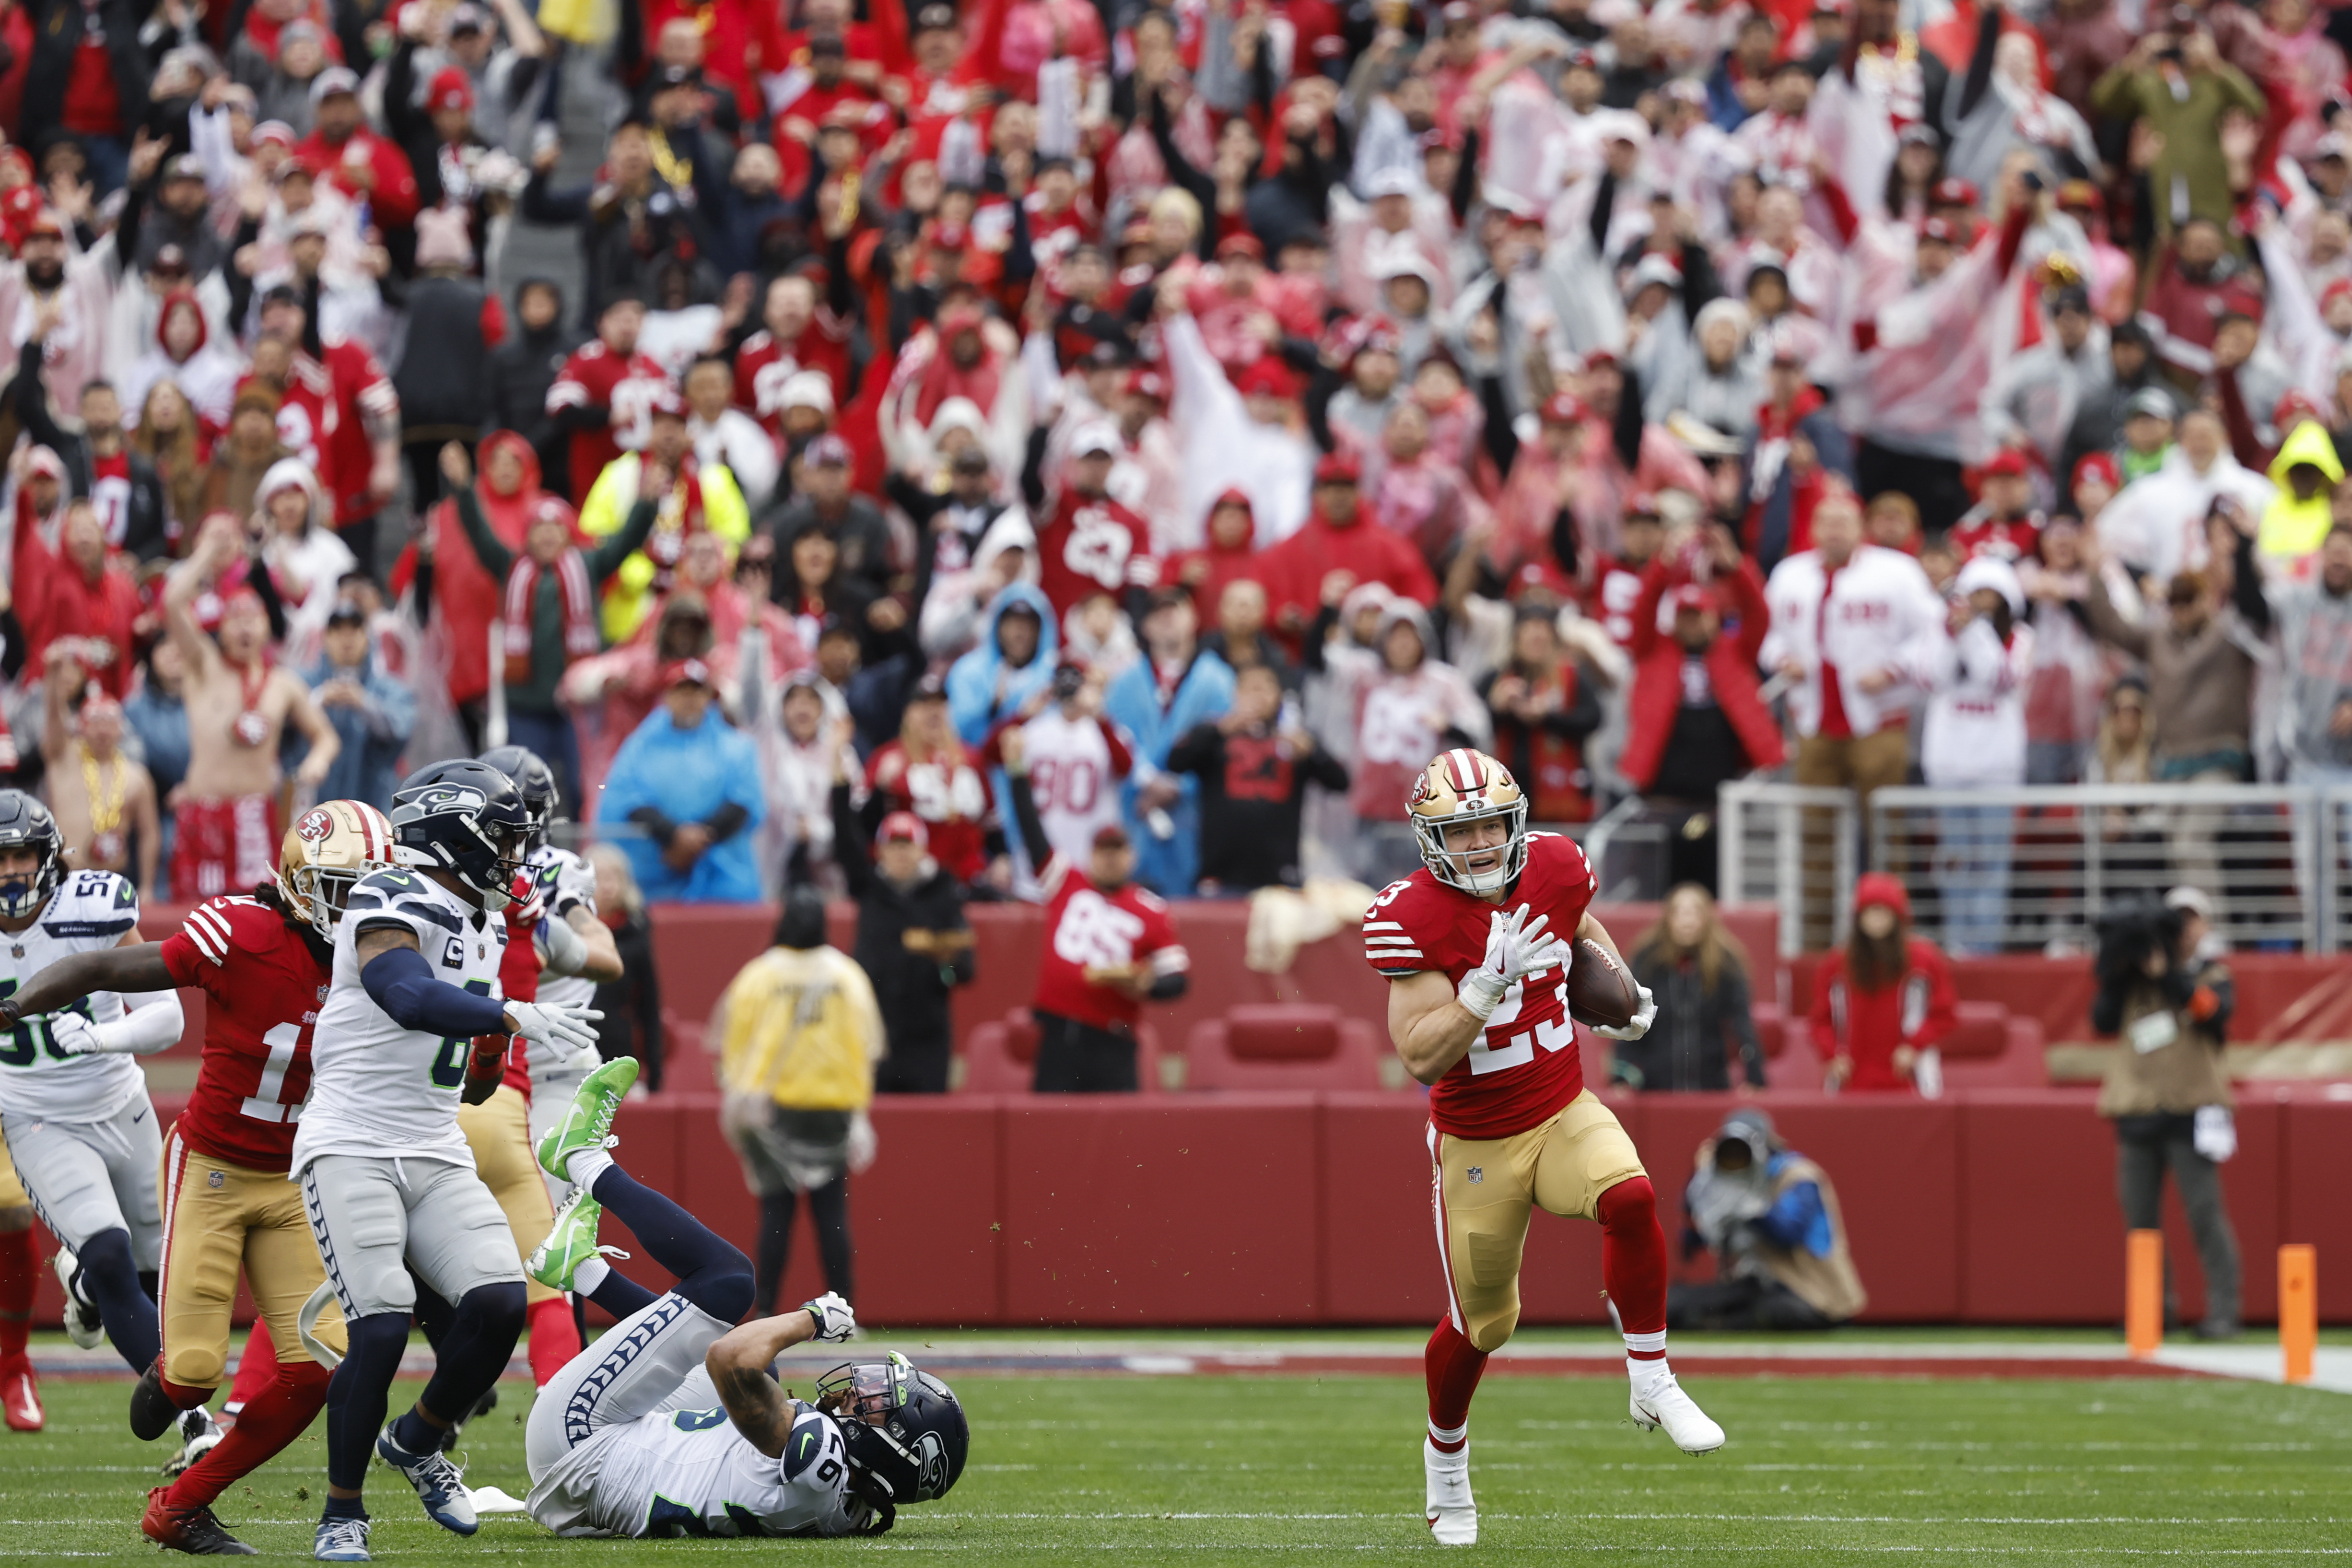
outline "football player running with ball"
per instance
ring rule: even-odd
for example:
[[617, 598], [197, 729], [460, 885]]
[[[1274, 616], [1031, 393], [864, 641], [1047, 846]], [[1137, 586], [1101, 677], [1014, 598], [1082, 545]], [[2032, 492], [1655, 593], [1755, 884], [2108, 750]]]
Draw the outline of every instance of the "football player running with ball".
[[[349, 892], [362, 876], [391, 864], [393, 830], [383, 814], [358, 801], [327, 801], [305, 814], [285, 836], [276, 879], [247, 896], [215, 897], [191, 911], [181, 930], [161, 942], [87, 952], [49, 965], [9, 1000], [27, 1012], [52, 1012], [95, 990], [161, 992], [185, 984], [207, 994], [202, 1066], [187, 1107], [165, 1140], [162, 1178], [164, 1250], [160, 1292], [163, 1352], [144, 1371], [131, 1401], [131, 1428], [143, 1441], [159, 1436], [209, 1399], [224, 1374], [240, 1267], [259, 1310], [258, 1343], [276, 1349], [276, 1371], [224, 1439], [169, 1485], [152, 1490], [142, 1531], [163, 1546], [195, 1554], [250, 1554], [253, 1550], [225, 1531], [209, 1505], [234, 1482], [268, 1462], [308, 1428], [327, 1398], [328, 1371], [301, 1352], [296, 1316], [325, 1276], [299, 1191], [287, 1178], [299, 1113], [310, 1082], [312, 1031], [327, 991], [334, 933]], [[314, 1331], [321, 1342], [341, 1350], [341, 1321], [328, 1321]]]
[[[542, 1167], [572, 1185], [572, 1197], [528, 1267], [542, 1284], [583, 1294], [619, 1321], [542, 1388], [525, 1428], [531, 1517], [561, 1536], [832, 1536], [880, 1534], [892, 1527], [897, 1507], [939, 1499], [953, 1487], [965, 1465], [970, 1434], [960, 1404], [945, 1384], [898, 1357], [837, 1367], [818, 1380], [815, 1405], [794, 1400], [777, 1384], [774, 1359], [795, 1343], [847, 1341], [856, 1326], [849, 1304], [831, 1292], [791, 1311], [731, 1327], [752, 1301], [754, 1279], [745, 1256], [667, 1197], [635, 1181], [613, 1160], [612, 1115], [637, 1075], [637, 1062], [625, 1057], [593, 1071], [537, 1152]], [[597, 1221], [609, 1208], [677, 1282], [659, 1296], [611, 1269], [596, 1242]]]
[[[1646, 1430], [1662, 1426], [1685, 1452], [1713, 1452], [1726, 1436], [1678, 1386], [1664, 1360], [1667, 1255], [1650, 1182], [1627, 1133], [1584, 1083], [1567, 1001], [1574, 941], [1587, 938], [1614, 952], [1616, 946], [1589, 910], [1598, 882], [1579, 847], [1569, 838], [1527, 830], [1528, 801], [1507, 769], [1486, 753], [1460, 748], [1438, 756], [1415, 783], [1408, 804], [1425, 868], [1380, 893], [1363, 922], [1368, 961], [1390, 982], [1389, 1032], [1409, 1072], [1433, 1089], [1427, 1141], [1433, 1164], [1434, 1216], [1450, 1303], [1424, 1353], [1430, 1413], [1424, 1447], [1427, 1520], [1439, 1543], [1468, 1545], [1477, 1539], [1466, 1442], [1468, 1409], [1488, 1355], [1509, 1339], [1519, 1315], [1517, 1279], [1531, 1209], [1598, 1221], [1602, 1230], [1602, 1279], [1627, 1344], [1633, 1421]], [[1655, 1014], [1646, 989], [1630, 1024], [1596, 1031], [1613, 1038], [1641, 1038]]]
[[[522, 867], [530, 817], [511, 780], [483, 763], [456, 760], [421, 769], [395, 792], [390, 820], [403, 869], [371, 872], [352, 889], [334, 942], [330, 992], [314, 1030], [312, 1084], [291, 1154], [312, 1233], [344, 1321], [349, 1348], [328, 1389], [328, 1493], [313, 1551], [319, 1561], [369, 1561], [362, 1489], [372, 1452], [408, 1479], [433, 1521], [463, 1536], [478, 1528], [471, 1498], [439, 1445], [444, 1430], [470, 1412], [504, 1370], [525, 1320], [522, 1267], [506, 1215], [479, 1177], [456, 1115], [477, 1037], [520, 1035], [591, 1047], [594, 1011], [499, 999], [495, 992], [508, 932], [501, 916]], [[407, 1414], [382, 1426], [418, 1295], [410, 1271], [455, 1310], [424, 1394]]]

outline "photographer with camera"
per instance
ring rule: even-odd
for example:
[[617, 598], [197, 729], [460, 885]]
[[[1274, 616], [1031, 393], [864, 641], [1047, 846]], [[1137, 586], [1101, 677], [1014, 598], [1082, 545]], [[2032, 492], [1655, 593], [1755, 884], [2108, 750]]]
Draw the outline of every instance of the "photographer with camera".
[[1695, 1173], [1685, 1191], [1684, 1257], [1704, 1247], [1715, 1253], [1718, 1266], [1715, 1283], [1671, 1285], [1667, 1303], [1667, 1330], [1807, 1330], [1829, 1328], [1862, 1311], [1868, 1299], [1851, 1258], [1836, 1193], [1825, 1171], [1784, 1144], [1766, 1111], [1746, 1107], [1734, 1110], [1697, 1152]]
[[[2114, 1121], [2118, 1141], [2118, 1192], [2127, 1228], [2159, 1229], [2163, 1181], [2168, 1165], [2186, 1212], [2206, 1283], [2208, 1310], [2195, 1331], [2204, 1340], [2233, 1339], [2239, 1331], [2240, 1266], [2236, 1239], [2227, 1214], [2218, 1167], [2236, 1152], [2236, 1137], [2223, 1051], [2234, 996], [2230, 971], [2219, 959], [2227, 947], [2210, 929], [2210, 902], [2200, 889], [2184, 886], [2170, 889], [2160, 907], [2140, 902], [2115, 909], [2099, 921], [2092, 1026], [2123, 1040], [2102, 1087], [2097, 1112]], [[2167, 1321], [2176, 1315], [2168, 1267]]]

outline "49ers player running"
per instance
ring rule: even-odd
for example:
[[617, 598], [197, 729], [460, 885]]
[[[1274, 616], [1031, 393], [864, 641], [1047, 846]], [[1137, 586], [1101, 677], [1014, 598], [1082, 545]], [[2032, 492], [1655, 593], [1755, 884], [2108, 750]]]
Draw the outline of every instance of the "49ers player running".
[[[1627, 1344], [1632, 1419], [1644, 1430], [1663, 1426], [1684, 1451], [1705, 1454], [1722, 1446], [1725, 1433], [1680, 1390], [1664, 1360], [1667, 1257], [1651, 1184], [1628, 1134], [1584, 1084], [1565, 986], [1576, 938], [1616, 946], [1589, 910], [1598, 880], [1571, 839], [1527, 830], [1528, 802], [1509, 773], [1490, 755], [1462, 748], [1441, 754], [1415, 782], [1408, 804], [1425, 868], [1381, 892], [1363, 922], [1368, 962], [1390, 982], [1389, 1032], [1409, 1072], [1433, 1089], [1428, 1135], [1438, 1239], [1450, 1301], [1427, 1346], [1426, 1517], [1439, 1543], [1471, 1545], [1477, 1536], [1466, 1449], [1467, 1412], [1488, 1355], [1510, 1337], [1519, 1315], [1517, 1279], [1530, 1210], [1598, 1220], [1603, 1230], [1602, 1277]], [[1645, 1035], [1656, 1009], [1645, 989], [1631, 1025], [1596, 1032], [1628, 1040]]]
[[[167, 991], [175, 984], [198, 987], [208, 998], [200, 1074], [186, 1108], [165, 1141], [161, 1174], [164, 1251], [159, 1289], [162, 1353], [144, 1372], [130, 1403], [133, 1434], [150, 1440], [210, 1397], [224, 1373], [240, 1266], [278, 1357], [276, 1379], [252, 1398], [229, 1433], [173, 1483], [152, 1490], [142, 1530], [163, 1546], [196, 1554], [250, 1554], [253, 1550], [226, 1531], [208, 1505], [229, 1486], [280, 1452], [308, 1427], [325, 1401], [330, 1373], [300, 1350], [296, 1314], [325, 1275], [299, 1189], [287, 1178], [298, 1116], [309, 1089], [312, 1029], [331, 978], [331, 940], [350, 889], [362, 875], [391, 864], [392, 826], [377, 809], [340, 799], [308, 811], [284, 837], [276, 879], [247, 896], [215, 897], [191, 911], [180, 931], [161, 942], [79, 953], [46, 968], [11, 999], [28, 1012], [52, 1011], [93, 990]], [[341, 1351], [341, 1321], [331, 1313], [313, 1331]]]

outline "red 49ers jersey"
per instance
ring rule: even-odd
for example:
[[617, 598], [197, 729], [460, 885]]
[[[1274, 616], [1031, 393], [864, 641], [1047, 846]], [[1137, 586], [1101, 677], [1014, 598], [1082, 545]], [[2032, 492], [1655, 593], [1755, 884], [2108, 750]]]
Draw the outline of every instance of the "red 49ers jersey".
[[[1526, 868], [1503, 905], [1495, 905], [1438, 881], [1426, 868], [1381, 890], [1362, 925], [1368, 963], [1391, 980], [1423, 970], [1440, 970], [1454, 984], [1484, 962], [1492, 915], [1521, 907], [1549, 917], [1546, 931], [1571, 941], [1597, 889], [1597, 879], [1576, 843], [1557, 834], [1531, 833]], [[1580, 1055], [1566, 1007], [1566, 971], [1552, 968], [1528, 976], [1507, 988], [1479, 1041], [1433, 1087], [1430, 1117], [1440, 1132], [1482, 1142], [1508, 1137], [1538, 1126], [1574, 1099], [1583, 1089]]]
[[612, 353], [601, 340], [593, 340], [571, 356], [548, 391], [544, 410], [551, 418], [569, 406], [608, 408], [609, 424], [573, 431], [570, 438], [570, 474], [574, 506], [583, 503], [600, 474], [625, 450], [641, 450], [649, 439], [652, 402], [669, 383], [660, 364], [640, 352], [624, 358]]
[[208, 997], [199, 1078], [176, 1128], [190, 1147], [214, 1157], [260, 1171], [288, 1171], [298, 1121], [310, 1083], [313, 1027], [330, 984], [330, 967], [282, 915], [248, 896], [217, 897], [190, 911], [182, 928], [161, 943], [162, 957], [175, 984], [200, 988]]
[[784, 384], [802, 370], [820, 372], [830, 381], [836, 410], [847, 405], [850, 365], [848, 336], [827, 310], [821, 310], [793, 343], [782, 343], [765, 329], [744, 341], [737, 356], [734, 404], [755, 416], [772, 437], [782, 437], [782, 394]]
[[1159, 564], [1151, 555], [1149, 524], [1130, 509], [1107, 497], [1093, 501], [1066, 491], [1050, 520], [1039, 532], [1040, 586], [1059, 619], [1074, 605], [1103, 591], [1121, 598], [1129, 587], [1152, 588], [1159, 580]]
[[1190, 958], [1179, 941], [1164, 901], [1132, 881], [1107, 894], [1056, 852], [1039, 876], [1047, 896], [1045, 944], [1034, 1007], [1096, 1028], [1133, 1027], [1139, 1016], [1139, 1004], [1129, 994], [1087, 980], [1085, 970], [1120, 967], [1149, 960], [1155, 977], [1187, 971]]

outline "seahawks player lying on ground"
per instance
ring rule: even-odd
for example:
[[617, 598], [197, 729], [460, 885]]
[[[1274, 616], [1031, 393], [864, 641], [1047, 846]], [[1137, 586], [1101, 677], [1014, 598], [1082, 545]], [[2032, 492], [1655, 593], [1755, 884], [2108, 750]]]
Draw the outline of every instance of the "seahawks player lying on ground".
[[[752, 1300], [753, 1273], [743, 1255], [666, 1196], [635, 1181], [612, 1160], [611, 1118], [637, 1075], [637, 1061], [624, 1057], [592, 1072], [537, 1151], [541, 1166], [574, 1187], [552, 1231], [525, 1266], [543, 1285], [582, 1292], [620, 1321], [542, 1386], [528, 1420], [529, 1511], [541, 1524], [565, 1536], [826, 1536], [881, 1534], [893, 1525], [897, 1505], [935, 1500], [950, 1489], [965, 1463], [969, 1432], [958, 1401], [947, 1386], [893, 1353], [884, 1362], [840, 1365], [820, 1379], [814, 1405], [786, 1396], [772, 1370], [778, 1353], [798, 1342], [846, 1341], [856, 1327], [848, 1303], [830, 1293], [790, 1312], [731, 1327]], [[659, 1297], [613, 1270], [601, 1255], [595, 1226], [609, 1207], [677, 1282]]]

